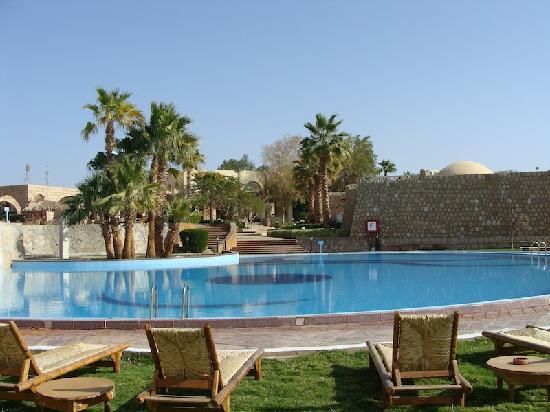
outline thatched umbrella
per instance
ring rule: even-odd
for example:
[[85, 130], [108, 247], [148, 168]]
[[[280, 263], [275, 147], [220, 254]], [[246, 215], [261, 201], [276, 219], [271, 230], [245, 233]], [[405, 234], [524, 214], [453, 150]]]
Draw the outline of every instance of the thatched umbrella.
[[41, 200], [37, 202], [31, 202], [27, 207], [22, 210], [28, 212], [37, 212], [58, 211], [65, 210], [66, 206], [56, 201], [45, 200]]

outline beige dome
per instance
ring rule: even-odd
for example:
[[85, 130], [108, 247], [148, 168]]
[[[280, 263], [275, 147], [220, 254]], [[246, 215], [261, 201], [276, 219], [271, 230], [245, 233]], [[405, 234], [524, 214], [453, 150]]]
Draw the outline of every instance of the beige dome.
[[450, 164], [438, 172], [438, 175], [443, 176], [457, 175], [472, 174], [491, 174], [495, 173], [485, 166], [479, 163], [471, 161], [458, 161]]

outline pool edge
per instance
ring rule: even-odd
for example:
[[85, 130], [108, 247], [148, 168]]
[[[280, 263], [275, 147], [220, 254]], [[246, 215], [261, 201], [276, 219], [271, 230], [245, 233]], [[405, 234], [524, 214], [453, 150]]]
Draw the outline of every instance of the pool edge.
[[[377, 324], [392, 321], [396, 310], [389, 310], [385, 311], [327, 314], [296, 316], [239, 318], [156, 319], [58, 319], [0, 318], [0, 322], [6, 322], [12, 320], [20, 327], [66, 330], [82, 330], [109, 329], [128, 330], [143, 329], [146, 324], [158, 327], [197, 327], [208, 324], [216, 328], [300, 327], [304, 326], [364, 323], [369, 324]], [[434, 313], [451, 313], [457, 310], [463, 319], [495, 318], [504, 314], [533, 313], [543, 313], [550, 309], [550, 295], [542, 295], [534, 297], [438, 307], [432, 307], [397, 310], [403, 313], [427, 314]]]

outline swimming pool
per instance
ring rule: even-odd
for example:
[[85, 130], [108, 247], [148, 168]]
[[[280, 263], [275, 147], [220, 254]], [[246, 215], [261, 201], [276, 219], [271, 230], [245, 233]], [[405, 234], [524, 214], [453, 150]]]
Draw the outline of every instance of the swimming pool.
[[149, 301], [151, 287], [155, 284], [159, 293], [159, 318], [179, 318], [181, 313], [181, 293], [184, 285], [188, 284], [191, 291], [190, 318], [264, 317], [377, 311], [452, 305], [528, 297], [550, 294], [550, 257], [515, 254], [443, 252], [425, 253], [371, 253], [287, 255], [253, 257], [241, 256], [239, 264], [214, 267], [157, 270], [64, 272], [59, 269], [37, 270], [16, 272], [4, 269], [0, 276], [0, 317], [52, 319], [77, 318], [149, 318]]

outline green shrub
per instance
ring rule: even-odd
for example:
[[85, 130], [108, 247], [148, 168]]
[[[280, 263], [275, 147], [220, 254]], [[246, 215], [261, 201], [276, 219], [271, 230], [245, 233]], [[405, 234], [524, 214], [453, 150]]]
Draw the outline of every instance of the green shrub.
[[183, 245], [182, 249], [184, 253], [201, 253], [205, 251], [207, 247], [208, 243], [208, 231], [205, 229], [185, 229], [187, 230], [182, 230], [179, 234]]

